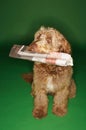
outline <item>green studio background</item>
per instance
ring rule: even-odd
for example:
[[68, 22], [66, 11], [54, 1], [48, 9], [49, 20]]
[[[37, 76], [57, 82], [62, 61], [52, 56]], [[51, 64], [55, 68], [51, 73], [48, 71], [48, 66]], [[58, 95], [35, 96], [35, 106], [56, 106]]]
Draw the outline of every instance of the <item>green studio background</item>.
[[[86, 1], [84, 0], [42, 0], [44, 1], [38, 0], [0, 0], [0, 76], [0, 130], [86, 130], [86, 101], [85, 103], [86, 95], [85, 93], [86, 89], [86, 75], [85, 77], [86, 69], [86, 57], [85, 59], [86, 43]], [[41, 120], [34, 119], [32, 115], [33, 103], [33, 99], [30, 94], [31, 90], [31, 85], [27, 83], [22, 79], [21, 74], [31, 72], [33, 68], [33, 63], [29, 61], [26, 61], [18, 59], [14, 59], [9, 57], [9, 52], [11, 48], [14, 44], [23, 44], [27, 45], [33, 40], [34, 34], [41, 25], [54, 27], [64, 34], [65, 36], [71, 44], [73, 50], [74, 66], [74, 76], [77, 86], [77, 94], [76, 98], [69, 101], [68, 110], [68, 114], [64, 117], [57, 117], [52, 114], [52, 98], [53, 97], [49, 96], [50, 103], [49, 101], [48, 116]]]

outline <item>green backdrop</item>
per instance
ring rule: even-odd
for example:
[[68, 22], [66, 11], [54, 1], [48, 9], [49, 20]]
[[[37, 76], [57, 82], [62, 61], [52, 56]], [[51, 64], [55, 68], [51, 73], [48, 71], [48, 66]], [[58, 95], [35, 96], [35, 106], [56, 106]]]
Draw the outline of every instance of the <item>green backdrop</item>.
[[[86, 130], [86, 100], [85, 102], [86, 96], [85, 92], [86, 90], [86, 75], [85, 77], [86, 69], [86, 52], [85, 54], [86, 48], [86, 1], [84, 0], [42, 0], [44, 1], [38, 0], [0, 0], [0, 75], [1, 73], [0, 80], [0, 130], [56, 130]], [[9, 57], [9, 52], [11, 48], [14, 44], [23, 44], [27, 45], [33, 40], [34, 34], [41, 25], [54, 27], [64, 34], [68, 40], [71, 44], [73, 50], [74, 66], [74, 76], [77, 86], [77, 94], [76, 98], [69, 101], [68, 110], [68, 114], [64, 117], [57, 117], [52, 114], [52, 102], [53, 100], [51, 96], [49, 96], [49, 101], [48, 116], [41, 120], [34, 119], [32, 115], [33, 103], [33, 99], [30, 93], [31, 91], [31, 85], [27, 83], [22, 79], [21, 75], [28, 72], [32, 71], [33, 67], [33, 63], [29, 61], [26, 61], [18, 59], [14, 59]]]

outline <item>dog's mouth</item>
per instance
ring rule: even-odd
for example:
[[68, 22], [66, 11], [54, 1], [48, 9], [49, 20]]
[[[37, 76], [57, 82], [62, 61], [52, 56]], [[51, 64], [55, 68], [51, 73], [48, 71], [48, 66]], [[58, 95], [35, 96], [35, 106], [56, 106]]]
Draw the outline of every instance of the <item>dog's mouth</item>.
[[31, 44], [30, 46], [29, 44], [28, 51], [40, 53], [48, 53], [52, 52], [52, 49], [48, 46], [46, 44], [42, 45], [41, 44], [31, 43]]

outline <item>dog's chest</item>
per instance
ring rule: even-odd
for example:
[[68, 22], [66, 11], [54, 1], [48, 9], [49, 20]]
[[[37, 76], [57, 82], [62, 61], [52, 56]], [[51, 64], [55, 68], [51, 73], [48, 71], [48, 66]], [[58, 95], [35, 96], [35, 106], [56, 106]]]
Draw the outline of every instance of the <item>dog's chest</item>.
[[51, 76], [47, 78], [47, 91], [49, 92], [53, 92], [54, 91], [54, 87], [52, 79], [52, 76]]

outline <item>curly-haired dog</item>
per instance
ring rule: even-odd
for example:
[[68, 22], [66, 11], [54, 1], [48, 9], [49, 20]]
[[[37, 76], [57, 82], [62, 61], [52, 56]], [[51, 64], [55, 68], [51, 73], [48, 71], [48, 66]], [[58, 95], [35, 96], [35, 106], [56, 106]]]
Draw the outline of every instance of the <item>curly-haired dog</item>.
[[[59, 116], [63, 116], [67, 113], [67, 109], [68, 99], [74, 97], [75, 97], [76, 89], [75, 83], [73, 79], [72, 78], [73, 71], [72, 66], [60, 66], [48, 64], [43, 63], [35, 62], [33, 71], [33, 78], [32, 89], [32, 93], [34, 97], [34, 105], [33, 116], [36, 118], [41, 118], [47, 115], [48, 103], [48, 99], [47, 94], [51, 94], [54, 96], [53, 103], [53, 108], [52, 110], [54, 114]], [[28, 50], [42, 53], [57, 52], [62, 52], [67, 53], [71, 55], [71, 48], [69, 43], [68, 42], [61, 33], [54, 29], [53, 28], [49, 28], [41, 27], [36, 33], [34, 39], [34, 41], [29, 45]], [[28, 78], [32, 81], [29, 77]]]

